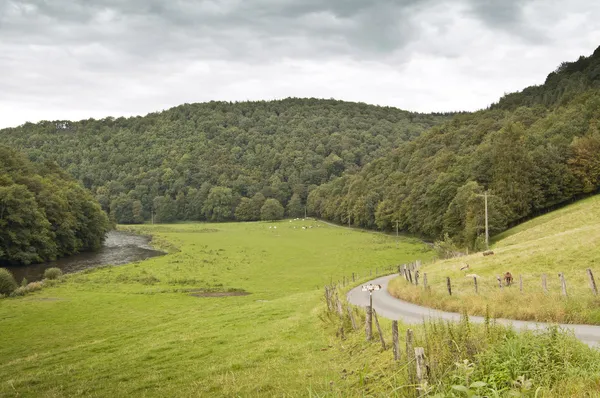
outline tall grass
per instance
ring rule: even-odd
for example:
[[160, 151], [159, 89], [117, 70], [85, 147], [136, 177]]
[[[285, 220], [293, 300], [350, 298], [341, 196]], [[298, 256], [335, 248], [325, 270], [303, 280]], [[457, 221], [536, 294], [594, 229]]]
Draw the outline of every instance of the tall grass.
[[[414, 373], [415, 364], [407, 356], [405, 349], [406, 326], [402, 326], [400, 335], [401, 359], [397, 362], [393, 362], [393, 354], [389, 348], [385, 351], [381, 349], [376, 330], [373, 342], [365, 342], [364, 326], [364, 310], [353, 308], [361, 327], [354, 331], [347, 315], [340, 317], [336, 311], [324, 311], [321, 317], [328, 326], [331, 333], [335, 332], [340, 342], [338, 349], [345, 352], [354, 362], [349, 361], [348, 376], [353, 382], [347, 396], [448, 397], [486, 396], [511, 397], [571, 397], [596, 396], [600, 390], [600, 352], [581, 343], [573, 336], [554, 327], [543, 330], [517, 332], [511, 328], [497, 324], [488, 314], [484, 324], [469, 323], [468, 315], [464, 314], [460, 322], [447, 322], [440, 320], [430, 320], [414, 328], [414, 346], [425, 348], [428, 376], [422, 383], [415, 382]], [[390, 321], [380, 319], [388, 348], [391, 344]]]
[[[600, 299], [592, 294], [586, 269], [590, 268], [600, 284], [600, 194], [562, 209], [537, 218], [505, 232], [495, 239], [494, 256], [484, 256], [480, 253], [455, 259], [440, 261], [424, 266], [421, 271], [427, 273], [430, 291], [414, 287], [402, 280], [391, 281], [390, 292], [397, 297], [431, 307], [458, 312], [465, 310], [470, 314], [483, 315], [488, 306], [492, 316], [516, 319], [568, 323], [600, 324]], [[514, 281], [512, 286], [499, 289], [496, 278], [508, 271], [512, 273]], [[558, 273], [565, 273], [568, 297], [562, 296]], [[447, 294], [446, 277], [450, 277], [452, 282], [452, 297]], [[546, 274], [548, 293], [542, 289], [542, 274]], [[479, 292], [475, 293], [472, 275], [477, 275]], [[523, 293], [519, 288], [519, 278], [523, 278]], [[468, 264], [470, 269], [463, 271], [459, 270]]]

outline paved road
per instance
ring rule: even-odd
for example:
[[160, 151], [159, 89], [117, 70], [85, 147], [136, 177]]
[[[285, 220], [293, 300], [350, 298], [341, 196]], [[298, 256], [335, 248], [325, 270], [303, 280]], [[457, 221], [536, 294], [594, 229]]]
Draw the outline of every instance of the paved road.
[[[378, 314], [392, 320], [399, 320], [409, 324], [418, 324], [429, 318], [441, 318], [445, 320], [449, 320], [456, 321], [460, 319], [460, 314], [441, 311], [417, 305], [394, 298], [388, 293], [387, 288], [388, 282], [398, 275], [388, 275], [373, 280], [367, 283], [380, 284], [382, 289], [373, 293], [373, 306]], [[566, 330], [572, 330], [577, 338], [591, 346], [600, 346], [600, 326], [586, 325], [560, 324], [559, 326]], [[350, 303], [357, 306], [366, 307], [369, 301], [369, 293], [361, 291], [361, 285], [348, 292], [347, 298]], [[517, 329], [533, 329], [544, 328], [550, 324], [544, 323], [522, 321], [502, 319], [495, 320], [500, 324], [511, 325]], [[484, 317], [470, 316], [469, 319], [474, 322], [480, 323], [484, 323]]]

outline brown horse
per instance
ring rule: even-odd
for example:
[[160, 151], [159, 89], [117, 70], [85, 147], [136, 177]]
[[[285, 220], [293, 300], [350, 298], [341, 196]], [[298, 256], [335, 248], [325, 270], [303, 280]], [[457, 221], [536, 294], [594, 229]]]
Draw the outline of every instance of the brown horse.
[[506, 286], [510, 286], [512, 284], [513, 278], [512, 274], [511, 273], [507, 271], [504, 276], [504, 279]]

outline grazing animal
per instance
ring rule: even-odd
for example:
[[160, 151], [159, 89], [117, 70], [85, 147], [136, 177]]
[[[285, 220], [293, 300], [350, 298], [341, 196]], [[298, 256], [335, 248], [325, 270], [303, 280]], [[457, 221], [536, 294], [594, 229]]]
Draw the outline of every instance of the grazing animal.
[[494, 255], [494, 252], [490, 250], [483, 252], [484, 257], [485, 256]]
[[467, 264], [463, 266], [459, 269], [462, 271], [466, 270], [470, 270], [470, 268], [469, 264]]
[[510, 286], [512, 284], [513, 278], [512, 274], [511, 273], [507, 271], [504, 276], [504, 279], [506, 286]]

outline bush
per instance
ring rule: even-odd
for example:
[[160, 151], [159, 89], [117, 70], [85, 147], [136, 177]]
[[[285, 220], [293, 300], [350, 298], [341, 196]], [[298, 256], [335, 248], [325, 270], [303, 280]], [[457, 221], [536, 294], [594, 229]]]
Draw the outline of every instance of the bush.
[[33, 282], [23, 286], [19, 287], [12, 292], [11, 296], [15, 297], [19, 296], [23, 296], [29, 293], [40, 290], [42, 289], [43, 285], [41, 282]]
[[61, 270], [58, 268], [47, 268], [44, 273], [44, 277], [45, 279], [54, 280], [58, 279], [63, 274]]
[[0, 268], [0, 295], [10, 295], [18, 286], [11, 272], [4, 268]]

